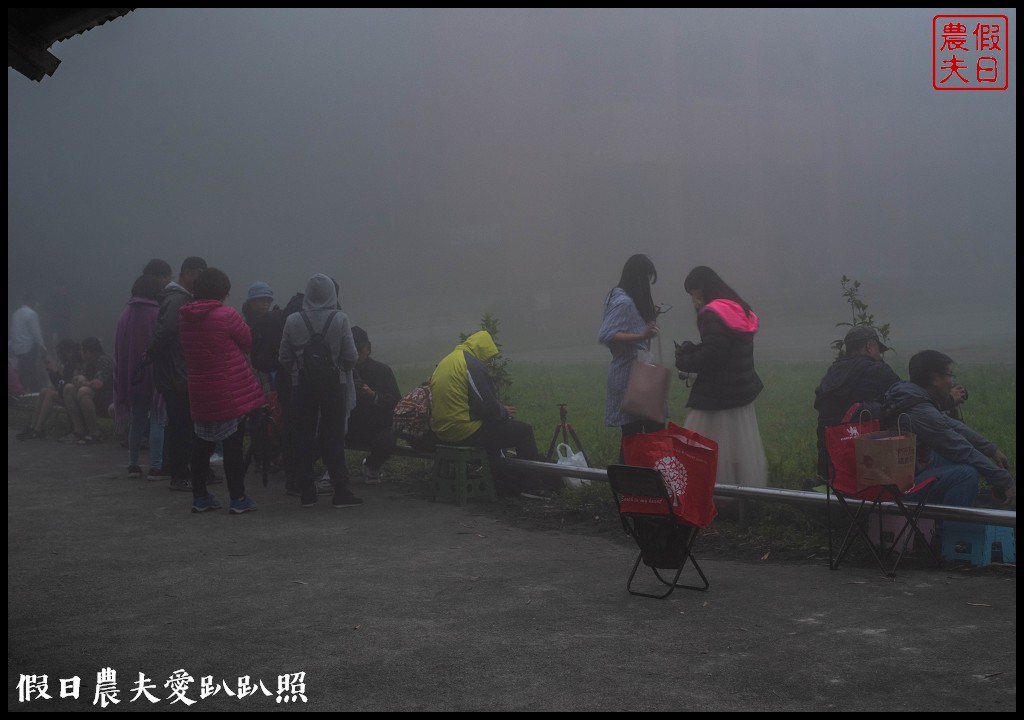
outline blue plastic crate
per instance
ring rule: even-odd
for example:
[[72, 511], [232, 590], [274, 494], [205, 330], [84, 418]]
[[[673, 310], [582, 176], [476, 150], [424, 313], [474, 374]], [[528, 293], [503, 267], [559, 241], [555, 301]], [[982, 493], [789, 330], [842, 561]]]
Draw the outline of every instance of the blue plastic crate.
[[1003, 563], [1015, 563], [1015, 532], [1013, 528], [973, 523], [947, 521], [942, 524], [942, 556], [950, 560], [966, 560], [977, 566], [989, 565], [992, 561], [994, 550]]

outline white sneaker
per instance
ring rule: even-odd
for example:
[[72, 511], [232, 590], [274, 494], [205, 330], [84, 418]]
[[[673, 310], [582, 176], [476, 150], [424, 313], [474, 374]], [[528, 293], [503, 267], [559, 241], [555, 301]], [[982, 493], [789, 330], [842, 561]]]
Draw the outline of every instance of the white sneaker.
[[383, 476], [382, 472], [379, 470], [375, 472], [371, 471], [367, 462], [367, 458], [363, 458], [362, 463], [362, 470], [367, 484], [378, 484], [382, 482]]
[[320, 495], [334, 494], [334, 487], [330, 480], [326, 479], [321, 479], [316, 482], [317, 494]]
[[223, 465], [223, 461], [224, 459], [222, 454], [218, 453], [215, 453], [211, 455], [209, 463], [211, 465]]

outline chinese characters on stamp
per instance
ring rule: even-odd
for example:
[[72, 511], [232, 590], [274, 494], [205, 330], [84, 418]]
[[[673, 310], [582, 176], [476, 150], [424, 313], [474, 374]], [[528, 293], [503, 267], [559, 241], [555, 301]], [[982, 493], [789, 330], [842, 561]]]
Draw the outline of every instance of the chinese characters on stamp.
[[933, 19], [933, 87], [937, 90], [1004, 90], [1008, 88], [1009, 58], [1009, 21], [1006, 15], [936, 15]]

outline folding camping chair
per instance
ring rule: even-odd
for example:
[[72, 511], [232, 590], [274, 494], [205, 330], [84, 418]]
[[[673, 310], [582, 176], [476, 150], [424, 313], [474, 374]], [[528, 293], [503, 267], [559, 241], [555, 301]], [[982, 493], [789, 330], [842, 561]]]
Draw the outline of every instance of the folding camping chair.
[[[710, 584], [691, 551], [701, 528], [686, 522], [672, 512], [669, 491], [661, 472], [653, 468], [622, 465], [608, 465], [607, 470], [608, 480], [625, 533], [634, 539], [640, 550], [627, 581], [627, 589], [631, 594], [660, 599], [667, 597], [677, 588], [706, 591]], [[641, 561], [651, 568], [656, 578], [669, 589], [660, 594], [651, 593], [633, 589], [633, 581]], [[687, 585], [677, 582], [688, 560], [700, 577], [703, 585]], [[659, 570], [675, 571], [671, 581], [665, 579]]]
[[[849, 553], [856, 540], [861, 538], [886, 578], [893, 579], [906, 550], [916, 539], [927, 547], [937, 567], [943, 563], [918, 525], [918, 521], [934, 486], [934, 477], [928, 478], [903, 492], [895, 485], [876, 485], [858, 489], [856, 478], [856, 462], [852, 447], [853, 440], [860, 432], [878, 428], [877, 422], [854, 421], [862, 406], [857, 402], [845, 415], [840, 425], [826, 428], [827, 446], [829, 461], [829, 476], [826, 481], [827, 521], [829, 540], [830, 569], [837, 570], [841, 562]], [[905, 523], [888, 545], [883, 541], [882, 503], [890, 503], [896, 507]], [[836, 547], [833, 542], [832, 499], [833, 494], [850, 523], [841, 543]], [[874, 512], [878, 514], [879, 537], [876, 543], [868, 529], [868, 520]], [[904, 499], [916, 493], [920, 494], [908, 503]], [[850, 442], [851, 446], [846, 448], [839, 447], [843, 442]], [[830, 430], [843, 430], [830, 435]], [[842, 441], [835, 439], [840, 435], [844, 436]]]

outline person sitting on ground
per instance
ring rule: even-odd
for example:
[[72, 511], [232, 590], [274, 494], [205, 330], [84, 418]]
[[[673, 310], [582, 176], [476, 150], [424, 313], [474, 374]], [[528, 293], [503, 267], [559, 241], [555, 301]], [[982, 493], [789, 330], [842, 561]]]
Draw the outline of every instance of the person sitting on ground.
[[[514, 448], [518, 460], [544, 461], [538, 450], [532, 425], [514, 419], [515, 407], [501, 404], [486, 363], [500, 353], [489, 331], [481, 330], [471, 335], [438, 363], [430, 379], [431, 403], [431, 429], [439, 443], [484, 448], [492, 458], [500, 457], [503, 449]], [[535, 478], [531, 483], [495, 472], [495, 479], [498, 492], [507, 495], [521, 492], [556, 491], [562, 485], [559, 479]]]
[[392, 429], [393, 410], [402, 396], [393, 371], [389, 366], [370, 357], [372, 349], [367, 332], [360, 327], [354, 326], [352, 333], [358, 355], [354, 371], [357, 403], [350, 414], [345, 446], [370, 450], [369, 455], [362, 460], [362, 469], [367, 482], [381, 482], [381, 468], [386, 460], [393, 454], [396, 442]]
[[152, 480], [168, 478], [170, 474], [163, 470], [163, 448], [166, 414], [162, 397], [154, 386], [152, 367], [146, 358], [146, 352], [156, 327], [159, 310], [159, 296], [166, 283], [157, 275], [143, 274], [137, 278], [132, 287], [131, 297], [119, 317], [115, 338], [115, 365], [114, 386], [115, 426], [118, 434], [128, 433], [128, 477], [143, 477], [139, 459], [144, 437], [148, 434], [150, 465], [148, 477]]
[[224, 303], [231, 288], [229, 277], [218, 268], [207, 268], [197, 275], [192, 290], [194, 299], [180, 308], [179, 334], [186, 369], [189, 404], [194, 430], [191, 461], [192, 512], [200, 513], [221, 508], [219, 502], [207, 489], [210, 459], [218, 442], [223, 440], [223, 465], [230, 498], [230, 514], [241, 514], [256, 510], [256, 502], [246, 494], [244, 481], [245, 469], [243, 446], [246, 415], [265, 404], [266, 400], [251, 370], [246, 353], [251, 345], [251, 332], [237, 311]]
[[819, 479], [829, 478], [829, 459], [825, 444], [825, 427], [838, 424], [849, 409], [856, 402], [865, 403], [877, 408], [886, 390], [901, 379], [884, 361], [882, 355], [890, 349], [883, 343], [875, 328], [865, 325], [856, 325], [846, 335], [843, 342], [843, 353], [830, 366], [815, 391], [814, 407], [818, 414], [817, 425], [817, 472]]
[[49, 362], [48, 369], [50, 384], [41, 390], [37, 402], [32, 422], [28, 428], [15, 437], [20, 440], [39, 439], [45, 436], [44, 427], [55, 406], [64, 407], [63, 388], [82, 372], [82, 357], [79, 342], [66, 338], [59, 341], [57, 345], [57, 360]]
[[929, 499], [930, 503], [966, 507], [973, 507], [979, 491], [979, 475], [983, 476], [991, 487], [993, 499], [1002, 506], [1015, 505], [1015, 486], [1007, 457], [995, 444], [963, 423], [944, 414], [930, 397], [930, 392], [938, 388], [948, 393], [956, 383], [953, 359], [936, 350], [924, 350], [914, 355], [909, 362], [910, 381], [899, 381], [889, 388], [883, 398], [883, 417], [885, 426], [896, 429], [901, 422], [905, 428], [908, 422], [917, 439], [916, 462], [916, 481], [920, 483], [929, 477], [936, 477]]
[[99, 339], [95, 337], [87, 337], [82, 342], [83, 371], [62, 387], [64, 404], [72, 423], [73, 430], [79, 445], [86, 445], [102, 442], [102, 436], [98, 419], [110, 417], [110, 410], [113, 400], [114, 360], [104, 353]]

